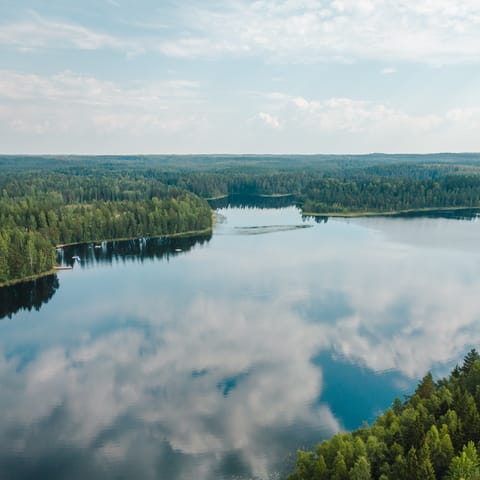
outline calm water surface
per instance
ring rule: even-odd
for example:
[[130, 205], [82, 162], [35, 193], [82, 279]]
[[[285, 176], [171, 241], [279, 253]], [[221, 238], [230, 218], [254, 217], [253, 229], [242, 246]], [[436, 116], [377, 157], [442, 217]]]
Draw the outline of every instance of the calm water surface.
[[296, 208], [267, 209], [222, 207], [213, 237], [125, 242], [64, 249], [63, 262], [71, 265], [73, 255], [81, 257], [72, 270], [28, 285], [0, 290], [0, 478], [99, 479], [222, 479], [281, 478], [291, 467], [297, 447], [308, 447], [342, 429], [354, 429], [388, 406], [395, 396], [411, 393], [417, 379], [431, 369], [435, 375], [445, 375], [470, 347], [480, 344], [480, 252], [480, 222], [468, 212], [455, 218], [372, 218], [319, 221], [301, 218]]

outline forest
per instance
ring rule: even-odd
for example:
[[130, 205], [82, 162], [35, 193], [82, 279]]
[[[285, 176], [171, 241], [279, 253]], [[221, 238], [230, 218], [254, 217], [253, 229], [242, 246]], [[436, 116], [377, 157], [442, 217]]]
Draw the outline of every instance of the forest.
[[52, 271], [56, 264], [56, 245], [124, 238], [155, 237], [210, 230], [212, 226], [212, 215], [210, 207], [206, 201], [193, 193], [163, 183], [157, 179], [148, 177], [145, 173], [124, 175], [120, 172], [84, 173], [77, 174], [45, 171], [17, 171], [4, 174], [0, 181], [0, 285], [33, 278], [38, 275]]
[[378, 417], [371, 426], [365, 426], [351, 433], [340, 433], [318, 445], [314, 451], [298, 451], [295, 472], [288, 476], [288, 480], [396, 480], [400, 479], [417, 480], [477, 480], [480, 476], [480, 356], [474, 348], [467, 354], [461, 367], [456, 366], [448, 378], [443, 378], [435, 382], [429, 372], [419, 383], [414, 393], [403, 401], [396, 399], [391, 407]]
[[365, 213], [369, 212], [382, 213], [439, 208], [459, 208], [480, 207], [480, 176], [476, 175], [468, 176], [460, 175], [446, 177], [438, 180], [419, 180], [407, 178], [384, 178], [378, 177], [347, 179], [327, 178], [314, 181], [307, 185], [302, 196], [302, 206], [304, 214], [319, 213]]
[[335, 215], [386, 213], [439, 208], [480, 208], [480, 154], [394, 155], [373, 154], [354, 156], [317, 155], [173, 156], [0, 156], [0, 285], [51, 271], [56, 266], [55, 245], [113, 239], [160, 236], [212, 229], [211, 208], [205, 199], [219, 199], [234, 195], [253, 198], [257, 196], [288, 197], [287, 204], [296, 203], [305, 215]]

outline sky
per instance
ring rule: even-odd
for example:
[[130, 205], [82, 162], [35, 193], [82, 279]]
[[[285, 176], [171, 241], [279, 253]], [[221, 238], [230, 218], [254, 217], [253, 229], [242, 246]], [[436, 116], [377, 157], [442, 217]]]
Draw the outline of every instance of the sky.
[[66, 154], [241, 153], [411, 153], [480, 151], [480, 0], [135, 0], [0, 0], [0, 153]]

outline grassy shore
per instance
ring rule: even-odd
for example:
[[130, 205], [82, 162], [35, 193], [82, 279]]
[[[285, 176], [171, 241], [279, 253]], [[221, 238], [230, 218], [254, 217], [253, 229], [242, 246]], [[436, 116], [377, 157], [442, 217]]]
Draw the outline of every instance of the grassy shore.
[[253, 196], [257, 196], [263, 198], [279, 198], [290, 197], [294, 197], [297, 195], [294, 193], [284, 193], [282, 194], [267, 194], [251, 195]]
[[205, 200], [210, 201], [220, 200], [225, 198], [238, 196], [239, 197], [247, 197], [256, 198], [254, 197], [263, 198], [277, 198], [290, 197], [294, 197], [297, 195], [294, 193], [281, 193], [276, 194], [228, 194], [220, 195], [212, 197], [205, 198]]
[[[213, 227], [209, 227], [201, 230], [195, 230], [170, 234], [147, 236], [145, 238], [151, 239], [158, 238], [173, 238], [184, 237], [207, 234], [213, 232]], [[61, 248], [84, 244], [108, 242], [119, 241], [124, 241], [135, 240], [144, 237], [140, 236], [128, 237], [122, 237], [97, 240], [93, 240], [74, 242], [62, 244], [57, 244], [54, 248]]]
[[47, 271], [36, 274], [31, 276], [18, 279], [11, 280], [6, 282], [0, 282], [0, 288], [5, 287], [12, 286], [16, 284], [32, 281], [36, 280], [40, 278], [52, 275], [58, 271], [54, 268]]
[[359, 217], [382, 216], [392, 216], [413, 213], [424, 213], [440, 211], [449, 211], [472, 210], [480, 210], [480, 207], [463, 206], [461, 207], [434, 207], [418, 209], [411, 209], [391, 211], [369, 211], [347, 212], [324, 212], [320, 213], [316, 212], [308, 212], [302, 211], [302, 216], [321, 217], [329, 217], [352, 218]]

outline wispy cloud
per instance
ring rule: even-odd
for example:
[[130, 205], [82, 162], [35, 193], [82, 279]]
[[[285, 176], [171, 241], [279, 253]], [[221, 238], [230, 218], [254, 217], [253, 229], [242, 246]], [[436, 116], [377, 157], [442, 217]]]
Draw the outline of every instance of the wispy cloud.
[[124, 51], [129, 54], [137, 54], [143, 52], [144, 48], [138, 41], [121, 38], [105, 33], [98, 32], [83, 26], [72, 23], [44, 18], [36, 14], [32, 14], [29, 19], [18, 22], [0, 25], [0, 45], [12, 46], [21, 50], [53, 49], [57, 50], [64, 49], [94, 50], [103, 49], [116, 49]]
[[0, 101], [2, 105], [0, 116], [12, 131], [39, 135], [55, 132], [66, 132], [73, 128], [92, 128], [107, 133], [119, 131], [136, 136], [160, 131], [169, 132], [177, 132], [201, 121], [199, 114], [190, 112], [191, 107], [202, 100], [198, 83], [190, 80], [176, 79], [133, 86], [129, 88], [122, 87], [113, 82], [102, 80], [89, 76], [79, 75], [68, 71], [49, 76], [26, 74], [0, 69]]
[[[422, 115], [413, 115], [379, 102], [375, 102], [341, 97], [335, 97], [324, 99], [306, 99], [300, 96], [296, 97], [277, 93], [273, 95], [268, 93], [264, 96], [271, 102], [271, 108], [275, 109], [277, 117], [283, 121], [287, 127], [301, 126], [315, 131], [338, 132], [366, 132], [375, 130], [382, 131], [395, 128], [409, 129], [432, 130], [453, 116], [451, 112], [441, 115], [428, 114]], [[459, 113], [456, 118], [462, 118]]]
[[[13, 46], [19, 49], [70, 48], [85, 50], [110, 49], [120, 50], [132, 55], [144, 52], [155, 52], [171, 57], [190, 58], [210, 58], [226, 56], [255, 56], [270, 61], [291, 63], [306, 62], [352, 62], [364, 59], [388, 62], [416, 62], [436, 65], [467, 63], [479, 63], [478, 45], [480, 41], [480, 2], [468, 0], [436, 0], [420, 0], [413, 2], [386, 0], [230, 0], [223, 3], [188, 0], [169, 7], [161, 7], [147, 19], [131, 19], [131, 25], [162, 25], [161, 29], [137, 28], [126, 37], [98, 31], [74, 22], [54, 20], [32, 13], [28, 19], [0, 25], [0, 44]], [[117, 11], [122, 12], [122, 5], [116, 0], [107, 0]]]
[[459, 0], [453, 3], [447, 0], [419, 0], [415, 2], [397, 2], [389, 0], [341, 0], [336, 1], [314, 0], [258, 0], [253, 2], [242, 0], [231, 0], [221, 7], [217, 4], [210, 6], [202, 2], [191, 1], [181, 6], [184, 31], [189, 32], [160, 45], [161, 52], [174, 56], [209, 56], [222, 54], [251, 55], [262, 56], [279, 61], [298, 62], [327, 61], [353, 61], [357, 59], [365, 59], [409, 61], [437, 64], [477, 63], [480, 59], [477, 46], [480, 39], [480, 3], [467, 0]]
[[0, 96], [12, 100], [32, 100], [41, 101], [64, 102], [91, 105], [120, 106], [134, 106], [138, 108], [154, 109], [163, 108], [171, 99], [188, 98], [188, 102], [194, 102], [200, 85], [195, 81], [180, 79], [174, 79], [150, 83], [130, 88], [121, 87], [114, 82], [98, 79], [91, 76], [81, 75], [68, 71], [63, 72], [50, 76], [44, 76], [33, 74], [27, 74], [6, 70], [0, 70]]
[[[58, 145], [59, 135], [69, 146], [68, 151], [80, 150], [86, 141], [75, 138], [79, 131], [85, 138], [102, 139], [106, 146], [104, 151], [113, 151], [120, 144], [129, 151], [134, 148], [139, 151], [165, 151], [166, 140], [172, 138], [167, 151], [186, 153], [210, 149], [237, 153], [241, 151], [300, 151], [304, 153], [323, 151], [345, 152], [346, 146], [350, 152], [378, 151], [420, 151], [424, 148], [448, 151], [463, 150], [478, 150], [478, 129], [480, 125], [480, 108], [475, 105], [466, 106], [461, 104], [448, 108], [413, 112], [393, 101], [375, 101], [343, 96], [309, 97], [276, 91], [264, 93], [254, 91], [239, 93], [240, 104], [230, 101], [220, 107], [214, 92], [209, 91], [208, 87], [191, 79], [173, 78], [155, 82], [129, 82], [124, 84], [66, 70], [53, 75], [28, 74], [9, 70], [0, 70], [0, 135], [15, 146], [14, 134], [26, 139], [32, 137], [45, 139], [49, 145]], [[269, 130], [273, 133], [280, 131], [286, 135], [277, 136], [274, 144], [265, 141], [265, 135]], [[209, 140], [213, 135], [220, 140], [212, 146]], [[174, 135], [185, 135], [179, 144]]]

